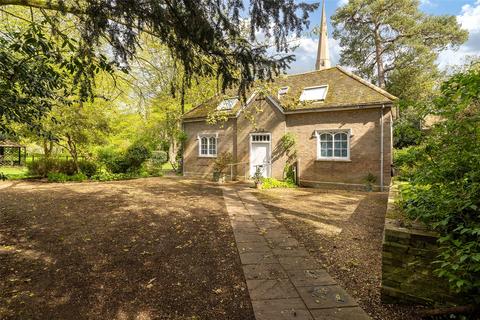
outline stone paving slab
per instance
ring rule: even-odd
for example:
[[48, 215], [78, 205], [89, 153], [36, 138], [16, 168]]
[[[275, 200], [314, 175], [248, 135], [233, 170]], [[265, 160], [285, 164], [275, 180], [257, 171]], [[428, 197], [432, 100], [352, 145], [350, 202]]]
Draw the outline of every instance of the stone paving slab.
[[276, 279], [289, 279], [287, 273], [279, 263], [272, 264], [256, 264], [244, 265], [243, 268], [244, 274], [246, 279], [248, 280], [263, 279], [267, 279], [271, 280]]
[[257, 232], [255, 233], [239, 232], [236, 234], [235, 235], [235, 240], [240, 243], [243, 242], [260, 242], [264, 241], [264, 238]]
[[309, 256], [279, 256], [278, 259], [280, 263], [285, 269], [286, 270], [303, 270], [314, 269], [318, 268], [319, 264], [315, 259]]
[[287, 272], [288, 275], [293, 284], [298, 287], [313, 286], [335, 285], [336, 281], [323, 269], [318, 269], [314, 270], [291, 270]]
[[313, 319], [310, 313], [304, 305], [302, 300], [298, 298], [292, 298], [290, 299], [259, 300], [252, 301], [252, 305], [254, 310], [255, 316], [257, 320], [311, 320]]
[[295, 247], [283, 247], [279, 248], [275, 248], [271, 251], [278, 257], [304, 257], [309, 256], [309, 254], [306, 249]]
[[237, 243], [237, 247], [240, 254], [242, 253], [255, 252], [267, 252], [267, 253], [271, 252], [271, 248], [268, 245], [266, 241], [262, 241], [264, 242], [252, 242], [254, 243], [249, 242], [241, 243]]
[[278, 263], [278, 261], [271, 251], [267, 252], [248, 252], [240, 253], [240, 257], [242, 264], [246, 265], [247, 264], [259, 264]]
[[297, 298], [298, 294], [295, 288], [291, 282], [287, 279], [282, 279], [270, 280], [246, 280], [249, 291], [250, 297], [253, 301], [256, 300], [282, 299], [291, 298]]
[[299, 293], [306, 305], [310, 309], [319, 309], [331, 308], [352, 307], [358, 305], [355, 300], [350, 297], [340, 286], [336, 285], [332, 285], [330, 286], [322, 286], [300, 287], [296, 287]]
[[288, 238], [280, 239], [282, 238], [278, 238], [274, 239], [267, 239], [268, 244], [269, 243], [272, 248], [291, 247], [297, 247], [299, 246], [299, 242], [296, 239], [292, 238]]
[[356, 301], [349, 296], [296, 239], [292, 237], [286, 228], [248, 191], [231, 187], [223, 187], [225, 202], [233, 230], [256, 320], [308, 320], [349, 319], [362, 320], [371, 318], [362, 309], [358, 307]]
[[346, 307], [342, 308], [321, 309], [311, 310], [311, 314], [312, 314], [315, 320], [369, 320], [371, 319], [361, 308], [357, 307]]
[[276, 220], [270, 219], [266, 219], [268, 220], [264, 220], [256, 221], [256, 225], [261, 229], [266, 229], [270, 228], [281, 227], [282, 226], [280, 222], [279, 221], [275, 219]]

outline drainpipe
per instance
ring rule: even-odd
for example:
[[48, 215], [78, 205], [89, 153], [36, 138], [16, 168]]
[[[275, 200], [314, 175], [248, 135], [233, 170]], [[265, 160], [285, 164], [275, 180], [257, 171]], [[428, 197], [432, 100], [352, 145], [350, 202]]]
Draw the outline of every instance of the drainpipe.
[[380, 144], [380, 170], [381, 168], [380, 177], [380, 189], [383, 193], [384, 189], [384, 110], [385, 106], [383, 104], [381, 109], [380, 128], [380, 139], [381, 137]]

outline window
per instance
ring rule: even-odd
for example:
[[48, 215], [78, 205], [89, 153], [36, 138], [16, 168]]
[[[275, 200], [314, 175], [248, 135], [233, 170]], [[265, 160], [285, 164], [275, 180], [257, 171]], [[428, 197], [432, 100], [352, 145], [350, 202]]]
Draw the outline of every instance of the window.
[[325, 85], [324, 86], [310, 87], [303, 90], [300, 97], [300, 101], [324, 101], [327, 93], [328, 87], [329, 86]]
[[198, 140], [199, 138], [199, 156], [210, 157], [215, 157], [217, 154], [217, 135], [215, 134], [206, 134], [202, 135], [199, 135]]
[[252, 134], [251, 136], [252, 142], [269, 142], [270, 140], [270, 134]]
[[231, 110], [239, 100], [238, 97], [233, 97], [235, 98], [229, 98], [225, 99], [217, 106], [217, 110]]
[[279, 99], [285, 95], [288, 91], [289, 87], [287, 86], [285, 87], [281, 87], [278, 91], [278, 97]]
[[317, 141], [317, 159], [327, 159], [350, 160], [350, 131], [316, 131]]

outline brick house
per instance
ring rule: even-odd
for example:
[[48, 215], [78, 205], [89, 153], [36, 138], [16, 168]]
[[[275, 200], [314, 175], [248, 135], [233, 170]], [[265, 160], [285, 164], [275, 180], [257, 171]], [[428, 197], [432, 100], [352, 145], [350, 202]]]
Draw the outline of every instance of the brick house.
[[[239, 178], [252, 176], [258, 166], [265, 177], [283, 178], [287, 157], [282, 147], [282, 137], [289, 132], [296, 140], [298, 177], [300, 185], [357, 188], [364, 187], [367, 175], [371, 174], [376, 177], [375, 185], [382, 189], [390, 184], [392, 156], [392, 129], [394, 96], [338, 66], [331, 67], [329, 62], [325, 14], [323, 10], [322, 25], [315, 71], [276, 78], [269, 94], [251, 93], [244, 104], [236, 97], [216, 96], [185, 114], [182, 126], [188, 138], [185, 143], [183, 172], [185, 176], [212, 177], [215, 158], [223, 152], [231, 152], [234, 161], [233, 174]], [[207, 124], [207, 116], [220, 112], [225, 120], [215, 124]]]

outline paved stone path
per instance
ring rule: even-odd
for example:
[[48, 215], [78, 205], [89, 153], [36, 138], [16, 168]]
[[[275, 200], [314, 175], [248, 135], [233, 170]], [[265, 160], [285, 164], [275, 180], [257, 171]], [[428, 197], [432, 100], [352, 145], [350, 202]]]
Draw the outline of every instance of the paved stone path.
[[234, 233], [256, 320], [320, 320], [339, 319], [360, 320], [371, 319], [357, 304], [318, 263], [289, 233], [275, 217], [258, 201], [254, 195], [241, 187], [225, 186], [223, 190], [224, 197]]

